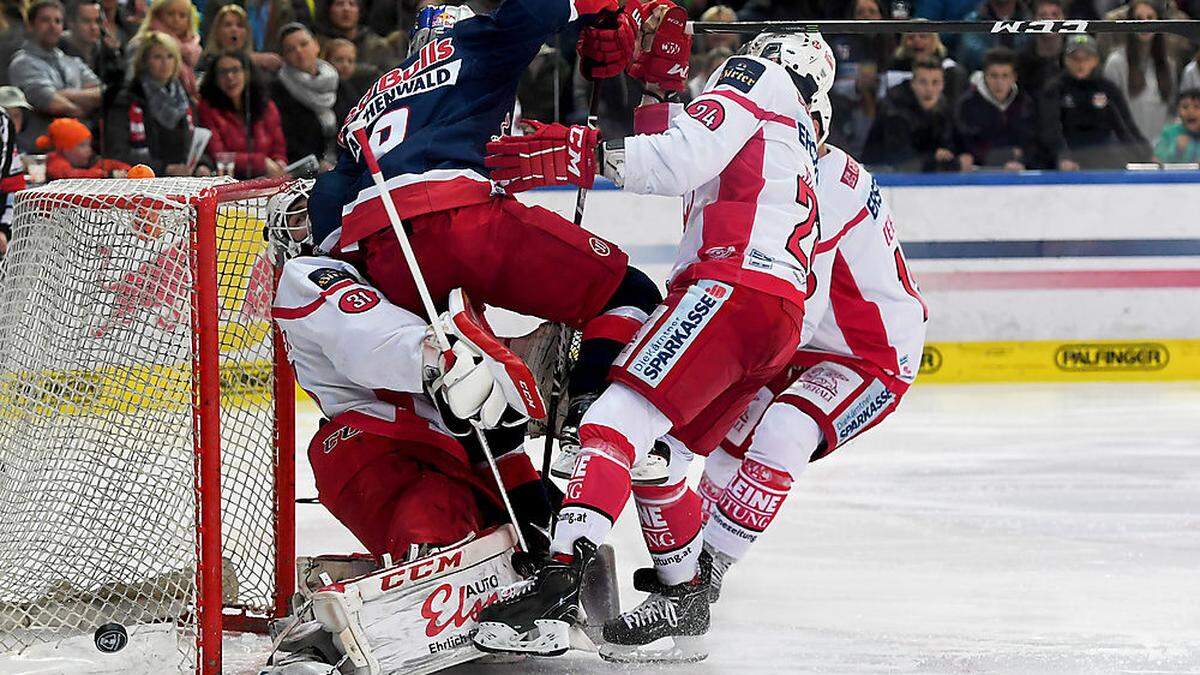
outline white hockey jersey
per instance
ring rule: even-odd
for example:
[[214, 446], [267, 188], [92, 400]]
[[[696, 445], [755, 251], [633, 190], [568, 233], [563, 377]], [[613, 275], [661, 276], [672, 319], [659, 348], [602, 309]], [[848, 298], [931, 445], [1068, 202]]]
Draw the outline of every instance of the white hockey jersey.
[[860, 358], [905, 383], [912, 383], [918, 371], [926, 332], [927, 310], [916, 283], [906, 265], [892, 213], [872, 175], [843, 150], [827, 144], [828, 153], [819, 159], [818, 199], [821, 205], [822, 231], [813, 266], [815, 288], [807, 304], [801, 342], [802, 348]]
[[396, 422], [398, 405], [413, 410], [440, 431], [442, 427], [436, 408], [423, 394], [422, 347], [429, 326], [425, 320], [389, 302], [380, 292], [365, 282], [351, 264], [324, 257], [299, 257], [286, 261], [272, 307], [272, 315], [281, 330], [298, 383], [315, 401], [329, 420], [348, 412], [357, 412], [384, 422]]
[[808, 291], [809, 268], [819, 226], [818, 201], [816, 194], [816, 136], [809, 113], [786, 70], [774, 62], [751, 56], [731, 56], [710, 78], [702, 94], [685, 107], [678, 104], [656, 104], [638, 108], [634, 127], [641, 135], [626, 138], [623, 188], [636, 193], [683, 196], [685, 231], [671, 277], [672, 285], [707, 278], [750, 287], [788, 300], [802, 308]]

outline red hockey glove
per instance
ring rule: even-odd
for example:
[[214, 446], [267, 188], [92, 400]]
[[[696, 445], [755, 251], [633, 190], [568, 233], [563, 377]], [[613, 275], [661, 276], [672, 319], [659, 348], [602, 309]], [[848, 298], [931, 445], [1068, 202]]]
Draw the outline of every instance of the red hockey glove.
[[621, 74], [629, 65], [633, 57], [636, 30], [632, 19], [627, 13], [610, 13], [597, 20], [596, 24], [582, 30], [577, 45], [581, 72], [586, 79], [591, 80], [610, 78]]
[[[687, 14], [685, 9], [667, 0], [648, 0], [643, 4], [632, 8], [632, 16], [638, 28], [638, 38], [633, 60], [628, 70], [630, 76], [646, 83], [656, 85], [667, 91], [684, 91], [687, 83], [692, 42], [692, 36], [686, 33]], [[637, 0], [630, 0], [631, 6]]]
[[487, 143], [485, 165], [492, 169], [491, 178], [503, 184], [511, 192], [518, 192], [541, 186], [564, 185], [568, 184], [586, 188], [593, 187], [597, 167], [595, 151], [600, 139], [598, 130], [579, 125], [545, 124], [527, 119], [524, 124], [533, 130], [532, 134], [521, 136], [505, 136]]

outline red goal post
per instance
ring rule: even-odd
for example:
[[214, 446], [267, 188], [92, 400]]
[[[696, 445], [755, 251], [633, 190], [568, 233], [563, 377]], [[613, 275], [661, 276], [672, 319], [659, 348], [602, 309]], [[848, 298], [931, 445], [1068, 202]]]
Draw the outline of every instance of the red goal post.
[[10, 250], [0, 266], [0, 474], [0, 652], [22, 652], [77, 636], [90, 646], [94, 629], [111, 621], [127, 626], [131, 649], [167, 630], [175, 641], [179, 672], [220, 673], [223, 631], [262, 631], [269, 617], [285, 615], [294, 586], [294, 382], [268, 311], [276, 277], [262, 237], [267, 199], [280, 188], [281, 180], [164, 178], [147, 180], [62, 180], [16, 194]]

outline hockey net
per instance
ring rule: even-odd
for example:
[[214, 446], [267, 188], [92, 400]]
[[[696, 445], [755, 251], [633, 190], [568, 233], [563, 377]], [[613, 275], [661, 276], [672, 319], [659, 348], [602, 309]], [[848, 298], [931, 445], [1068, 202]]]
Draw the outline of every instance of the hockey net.
[[267, 198], [278, 189], [278, 181], [233, 182], [228, 179], [60, 180], [16, 195], [11, 248], [0, 266], [0, 652], [22, 651], [40, 643], [86, 634], [111, 621], [128, 627], [131, 644], [146, 626], [172, 633], [180, 672], [220, 672], [221, 629], [249, 630], [284, 610], [293, 586], [292, 410], [294, 386], [281, 361], [268, 313], [274, 278], [262, 236]]

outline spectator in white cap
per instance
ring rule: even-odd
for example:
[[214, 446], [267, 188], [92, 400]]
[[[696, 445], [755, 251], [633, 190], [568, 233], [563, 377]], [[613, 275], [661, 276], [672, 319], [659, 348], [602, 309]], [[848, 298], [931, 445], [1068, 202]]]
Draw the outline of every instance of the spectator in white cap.
[[21, 91], [16, 86], [0, 86], [0, 256], [5, 255], [11, 236], [12, 201], [13, 194], [26, 186], [23, 166], [16, 141], [25, 119], [26, 114], [31, 108]]

